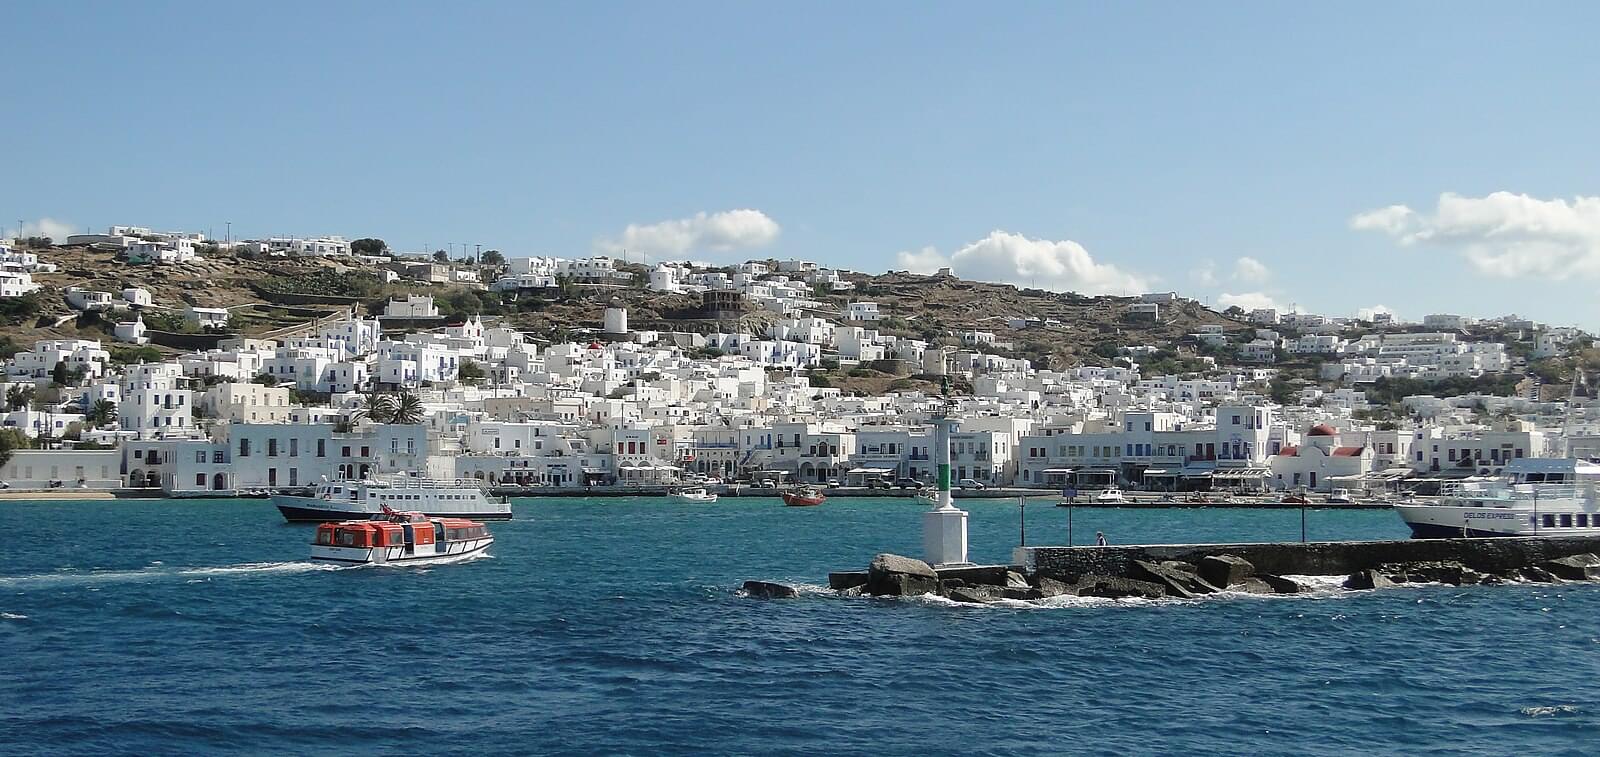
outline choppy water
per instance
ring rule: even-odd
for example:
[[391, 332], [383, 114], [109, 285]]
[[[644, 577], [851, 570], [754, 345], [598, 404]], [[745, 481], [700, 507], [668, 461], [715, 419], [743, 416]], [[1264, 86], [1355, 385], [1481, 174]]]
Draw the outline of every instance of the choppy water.
[[[0, 754], [392, 753], [689, 754], [1341, 754], [1357, 751], [1417, 754], [1592, 754], [1600, 750], [1600, 588], [1589, 586], [1434, 587], [1295, 598], [1230, 597], [1191, 602], [1060, 600], [1048, 606], [967, 607], [931, 600], [838, 599], [817, 591], [787, 602], [744, 599], [734, 589], [747, 577], [820, 584], [827, 570], [862, 567], [873, 551], [918, 552], [920, 507], [904, 500], [834, 500], [819, 508], [782, 508], [772, 499], [685, 506], [658, 500], [522, 500], [517, 521], [492, 526], [498, 540], [489, 558], [433, 568], [328, 568], [302, 561], [311, 529], [283, 524], [265, 502], [0, 503], [0, 696]], [[1080, 544], [1102, 529], [1114, 543], [1299, 539], [1298, 511], [1078, 510], [1073, 529]], [[973, 559], [1004, 562], [1019, 536], [1015, 503], [971, 502]], [[1310, 538], [1399, 538], [1405, 534], [1390, 512], [1310, 512]], [[1028, 511], [1030, 542], [1064, 542], [1066, 511], [1037, 505]]]

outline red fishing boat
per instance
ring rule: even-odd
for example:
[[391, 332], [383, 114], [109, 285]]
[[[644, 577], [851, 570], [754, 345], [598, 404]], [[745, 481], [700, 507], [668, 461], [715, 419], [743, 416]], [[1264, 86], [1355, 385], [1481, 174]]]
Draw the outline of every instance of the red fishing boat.
[[811, 486], [798, 486], [787, 490], [782, 493], [782, 499], [786, 506], [797, 507], [817, 506], [823, 503], [826, 499], [819, 487]]
[[483, 554], [495, 539], [481, 522], [460, 518], [430, 518], [419, 512], [399, 512], [385, 507], [383, 516], [368, 519], [319, 524], [311, 549], [311, 560], [352, 564], [421, 564], [456, 561]]

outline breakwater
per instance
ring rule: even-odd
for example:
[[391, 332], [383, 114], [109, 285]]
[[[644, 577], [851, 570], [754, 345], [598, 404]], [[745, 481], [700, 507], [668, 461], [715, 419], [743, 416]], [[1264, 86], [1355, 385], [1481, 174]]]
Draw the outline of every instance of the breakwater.
[[1024, 546], [1013, 550], [1013, 563], [1025, 570], [1052, 576], [1091, 574], [1125, 576], [1137, 570], [1137, 562], [1157, 563], [1168, 561], [1195, 563], [1208, 556], [1233, 555], [1249, 561], [1260, 572], [1282, 575], [1346, 575], [1391, 564], [1434, 562], [1454, 562], [1480, 572], [1495, 573], [1529, 567], [1552, 559], [1600, 551], [1600, 536], [1578, 537], [1508, 537], [1453, 539], [1418, 539], [1375, 541], [1297, 542], [1226, 544], [1192, 544], [1096, 547]]

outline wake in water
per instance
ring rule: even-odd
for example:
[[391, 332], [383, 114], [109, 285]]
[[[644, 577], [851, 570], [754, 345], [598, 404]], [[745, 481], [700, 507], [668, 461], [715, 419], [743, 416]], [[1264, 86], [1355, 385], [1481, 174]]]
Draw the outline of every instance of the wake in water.
[[68, 568], [58, 569], [58, 572], [15, 576], [0, 576], [0, 588], [13, 588], [22, 589], [138, 582], [149, 582], [182, 578], [191, 581], [213, 576], [265, 574], [287, 574], [322, 571], [339, 570], [346, 567], [305, 561], [250, 563], [228, 566], [168, 568], [158, 562], [140, 570], [113, 570], [82, 572]]

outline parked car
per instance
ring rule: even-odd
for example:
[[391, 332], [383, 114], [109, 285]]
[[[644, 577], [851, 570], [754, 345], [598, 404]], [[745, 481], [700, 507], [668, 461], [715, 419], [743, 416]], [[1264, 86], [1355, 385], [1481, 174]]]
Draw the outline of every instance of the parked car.
[[968, 489], [983, 490], [987, 488], [986, 484], [983, 483], [971, 478], [964, 478], [959, 480], [958, 485], [959, 489]]
[[837, 479], [830, 479], [825, 482], [824, 486], [828, 488], [838, 488], [841, 486], [841, 482]]
[[894, 481], [894, 487], [902, 489], [913, 489], [922, 487], [922, 482], [912, 478], [899, 478]]

